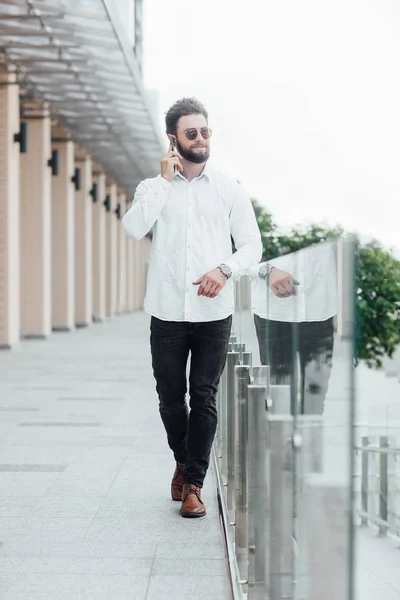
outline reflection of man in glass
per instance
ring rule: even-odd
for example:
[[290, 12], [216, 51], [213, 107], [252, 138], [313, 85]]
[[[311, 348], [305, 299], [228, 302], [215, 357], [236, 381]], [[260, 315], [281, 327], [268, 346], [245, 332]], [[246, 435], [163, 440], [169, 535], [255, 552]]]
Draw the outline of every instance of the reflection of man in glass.
[[295, 381], [294, 374], [298, 375], [300, 402], [297, 411], [304, 414], [322, 414], [331, 371], [334, 335], [333, 317], [338, 312], [338, 300], [335, 251], [337, 244], [329, 243], [314, 245], [294, 253], [276, 258], [270, 262], [254, 266], [251, 271], [252, 283], [252, 306], [259, 347], [261, 363], [270, 365], [271, 384], [287, 384]]

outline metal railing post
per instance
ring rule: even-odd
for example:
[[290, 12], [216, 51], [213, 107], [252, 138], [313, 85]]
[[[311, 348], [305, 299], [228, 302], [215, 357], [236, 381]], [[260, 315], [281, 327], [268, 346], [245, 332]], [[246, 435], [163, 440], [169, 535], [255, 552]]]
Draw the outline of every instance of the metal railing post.
[[268, 489], [267, 565], [268, 573], [268, 592], [271, 599], [286, 599], [291, 600], [293, 596], [293, 568], [294, 564], [293, 545], [293, 524], [294, 510], [293, 477], [294, 458], [293, 437], [293, 417], [289, 415], [267, 415]]
[[[366, 450], [362, 450], [361, 463], [361, 496], [362, 510], [364, 513], [368, 513], [369, 481], [369, 452]], [[369, 436], [362, 436], [362, 445], [363, 449], [367, 449], [369, 445]], [[368, 526], [368, 518], [362, 515], [361, 522], [361, 526]]]
[[241, 360], [242, 362], [242, 357], [245, 350], [245, 344], [243, 343], [235, 343], [233, 346], [233, 352], [235, 352], [239, 353], [240, 362]]
[[227, 354], [227, 487], [227, 500], [228, 512], [231, 523], [234, 524], [235, 512], [236, 473], [236, 456], [237, 434], [236, 424], [237, 418], [237, 411], [235, 395], [235, 368], [239, 363], [239, 353], [232, 352]]
[[[383, 521], [387, 522], [388, 518], [388, 454], [385, 452], [380, 452], [380, 500], [379, 505], [380, 509], [379, 516]], [[380, 436], [380, 448], [388, 448], [389, 445], [387, 436]], [[379, 525], [379, 533], [384, 536], [387, 532], [387, 527], [384, 525]]]
[[221, 460], [221, 476], [222, 484], [226, 486], [227, 484], [227, 365], [226, 363], [221, 376], [220, 385], [220, 410], [221, 408], [220, 417], [220, 438], [219, 457]]
[[309, 510], [307, 494], [309, 477], [321, 476], [323, 468], [322, 419], [320, 415], [298, 415], [294, 421], [295, 427], [292, 440], [293, 472], [293, 543], [295, 550], [293, 554], [293, 566], [292, 570], [293, 580], [293, 598], [309, 598], [309, 589], [310, 567], [309, 562], [310, 530], [314, 525], [309, 519]]
[[249, 550], [248, 571], [248, 600], [265, 600], [266, 594], [266, 526], [267, 504], [266, 455], [267, 442], [266, 411], [265, 401], [266, 395], [266, 385], [249, 385], [248, 392], [247, 437], [248, 441], [247, 466], [248, 510], [248, 546]]
[[248, 389], [250, 382], [250, 366], [237, 366], [235, 369], [235, 398], [238, 409], [238, 437], [237, 460], [237, 478], [236, 503], [235, 521], [236, 525], [235, 530], [235, 544], [236, 554], [241, 580], [247, 579], [247, 474], [247, 452], [248, 448], [247, 431]]
[[269, 385], [269, 389], [268, 408], [272, 414], [291, 414], [291, 386], [286, 384], [280, 385], [275, 385]]
[[216, 431], [214, 439], [214, 444], [216, 451], [217, 456], [219, 456], [219, 448], [221, 440], [221, 434], [220, 429], [221, 421], [220, 423], [221, 408], [220, 387], [221, 383], [219, 383], [218, 389], [216, 395], [216, 404], [218, 420], [217, 421]]
[[258, 365], [253, 367], [253, 384], [256, 385], [262, 385], [267, 386], [267, 385], [269, 378], [269, 366], [263, 365]]
[[246, 352], [243, 352], [242, 360], [242, 364], [244, 365], [248, 365], [251, 369], [252, 367], [252, 353], [250, 352], [244, 351]]

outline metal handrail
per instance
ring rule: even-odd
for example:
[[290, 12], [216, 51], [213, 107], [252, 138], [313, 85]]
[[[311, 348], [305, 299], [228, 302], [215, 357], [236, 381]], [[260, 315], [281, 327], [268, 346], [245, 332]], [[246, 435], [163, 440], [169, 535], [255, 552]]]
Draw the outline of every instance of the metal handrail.
[[[357, 445], [354, 449], [357, 454], [361, 453], [361, 509], [357, 509], [357, 513], [361, 518], [361, 526], [368, 526], [371, 522], [379, 527], [379, 533], [385, 535], [390, 531], [395, 532], [396, 535], [400, 537], [400, 527], [390, 522], [388, 517], [400, 518], [395, 512], [389, 509], [388, 504], [390, 484], [389, 473], [389, 464], [388, 460], [389, 456], [394, 456], [396, 460], [400, 453], [400, 448], [394, 447], [389, 447], [388, 436], [380, 436], [380, 441], [379, 445], [370, 445], [368, 436], [362, 436], [362, 445]], [[375, 476], [379, 481], [379, 514], [372, 514], [369, 509], [369, 499], [370, 493], [369, 484], [369, 480], [371, 476], [369, 466], [369, 455], [376, 454], [380, 455], [379, 460], [379, 472]]]
[[[324, 576], [317, 565], [311, 568], [306, 559], [306, 544], [318, 544], [317, 536], [323, 535], [324, 522], [322, 518], [318, 531], [305, 534], [306, 523], [302, 517], [307, 513], [306, 500], [290, 475], [295, 469], [299, 479], [315, 474], [313, 492], [320, 500], [326, 493], [323, 482], [319, 483], [318, 474], [322, 474], [321, 451], [321, 416], [304, 414], [295, 427], [301, 427], [302, 435], [295, 435], [293, 418], [290, 411], [290, 385], [270, 385], [269, 367], [252, 364], [252, 355], [231, 338], [230, 346], [217, 397], [219, 419], [212, 455], [216, 474], [219, 503], [226, 543], [233, 600], [259, 600], [304, 597], [306, 578], [312, 579], [320, 585]], [[339, 561], [333, 568], [341, 574], [334, 591], [341, 595], [347, 573]], [[326, 560], [330, 564], [341, 560], [340, 551], [328, 545]], [[337, 501], [345, 503], [347, 496], [337, 487]], [[343, 503], [340, 515], [348, 514]]]
[[356, 446], [355, 445], [354, 450], [358, 452], [365, 452], [374, 453], [389, 454], [400, 455], [400, 448], [386, 447], [388, 448], [378, 446], [374, 446], [370, 445], [366, 447], [360, 446]]
[[362, 518], [366, 519], [375, 523], [380, 526], [380, 527], [385, 528], [394, 532], [400, 537], [400, 526], [398, 527], [376, 516], [371, 513], [366, 512], [362, 510], [359, 510], [358, 513]]

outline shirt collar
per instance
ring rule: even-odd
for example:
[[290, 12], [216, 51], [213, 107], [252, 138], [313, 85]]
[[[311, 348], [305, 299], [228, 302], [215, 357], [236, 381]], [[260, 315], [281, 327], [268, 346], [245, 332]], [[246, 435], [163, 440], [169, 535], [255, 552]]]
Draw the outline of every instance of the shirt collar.
[[[197, 178], [198, 179], [202, 178], [203, 176], [207, 177], [208, 180], [210, 180], [211, 170], [211, 168], [208, 161], [207, 161], [201, 173]], [[180, 177], [186, 181], [186, 180], [181, 173], [177, 170], [174, 176], [175, 177], [179, 176]]]

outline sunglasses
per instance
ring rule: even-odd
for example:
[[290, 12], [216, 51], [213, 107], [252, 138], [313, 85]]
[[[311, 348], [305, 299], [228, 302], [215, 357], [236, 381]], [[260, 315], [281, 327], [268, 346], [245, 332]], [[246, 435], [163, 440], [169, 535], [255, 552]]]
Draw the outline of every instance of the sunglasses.
[[199, 130], [195, 128], [189, 128], [183, 131], [185, 132], [186, 138], [190, 141], [194, 141], [197, 137], [199, 131], [203, 139], [208, 139], [210, 138], [212, 134], [212, 130], [210, 128], [204, 127]]

